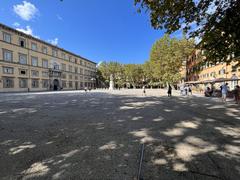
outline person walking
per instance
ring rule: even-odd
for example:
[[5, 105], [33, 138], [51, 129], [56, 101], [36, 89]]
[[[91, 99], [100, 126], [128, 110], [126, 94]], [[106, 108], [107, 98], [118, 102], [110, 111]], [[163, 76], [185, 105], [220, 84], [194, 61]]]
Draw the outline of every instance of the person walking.
[[146, 96], [146, 90], [144, 85], [143, 88], [143, 96]]
[[183, 97], [184, 93], [184, 85], [180, 85], [180, 95], [182, 95]]
[[228, 83], [225, 84], [225, 83], [221, 86], [222, 100], [223, 102], [227, 102], [226, 101], [228, 90]]
[[172, 88], [169, 84], [168, 88], [168, 92], [166, 93], [168, 93], [168, 97], [171, 97], [172, 95]]
[[184, 87], [185, 95], [188, 96], [189, 88], [187, 85]]
[[190, 86], [188, 88], [189, 94], [193, 95], [192, 94], [192, 90]]
[[236, 104], [239, 104], [240, 100], [240, 86], [238, 85], [236, 85], [234, 91], [233, 91], [235, 99]]

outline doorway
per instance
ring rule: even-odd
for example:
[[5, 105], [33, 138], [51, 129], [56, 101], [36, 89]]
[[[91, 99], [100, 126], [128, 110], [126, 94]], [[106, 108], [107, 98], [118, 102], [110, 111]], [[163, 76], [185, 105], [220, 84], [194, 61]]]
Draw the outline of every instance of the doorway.
[[54, 79], [53, 84], [53, 90], [56, 91], [58, 90], [59, 86], [59, 80], [58, 79]]

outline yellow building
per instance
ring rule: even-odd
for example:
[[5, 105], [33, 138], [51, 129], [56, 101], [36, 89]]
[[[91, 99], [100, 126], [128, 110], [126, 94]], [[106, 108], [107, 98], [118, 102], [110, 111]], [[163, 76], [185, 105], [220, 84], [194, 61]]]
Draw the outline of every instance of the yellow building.
[[217, 86], [221, 86], [221, 82], [228, 81], [230, 89], [234, 89], [235, 86], [240, 83], [240, 82], [236, 81], [236, 79], [240, 79], [240, 67], [236, 66], [237, 62], [235, 61], [234, 63], [234, 61], [227, 65], [226, 63], [220, 63], [212, 64], [208, 62], [207, 62], [203, 64], [201, 63], [204, 59], [203, 52], [199, 50], [195, 50], [191, 55], [188, 60], [186, 65], [187, 73], [187, 77], [186, 75], [187, 82], [198, 82], [206, 85], [208, 81], [209, 82], [216, 82]]
[[33, 91], [56, 90], [68, 90], [88, 88], [95, 88], [96, 70], [96, 63], [63, 49], [41, 40], [13, 29], [2, 24], [0, 24], [0, 92], [23, 91]]

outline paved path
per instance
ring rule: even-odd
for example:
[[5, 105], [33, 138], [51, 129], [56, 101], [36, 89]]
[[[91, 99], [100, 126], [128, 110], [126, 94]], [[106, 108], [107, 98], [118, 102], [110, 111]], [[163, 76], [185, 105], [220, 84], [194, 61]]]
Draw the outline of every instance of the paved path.
[[176, 92], [174, 97], [169, 98], [165, 96], [166, 92], [161, 90], [147, 90], [147, 96], [142, 96], [142, 90], [132, 90], [110, 91], [99, 90], [86, 93], [81, 91], [77, 92], [43, 93], [17, 94], [0, 94], [0, 179], [6, 180], [13, 179], [35, 179], [39, 180], [58, 179], [64, 180], [75, 179], [136, 179], [139, 158], [140, 144], [145, 142], [146, 146], [142, 174], [143, 180], [162, 179], [188, 179], [213, 180], [217, 179], [228, 180], [235, 180], [240, 178], [240, 115], [239, 106], [232, 103], [223, 104], [217, 100], [212, 100], [202, 97], [179, 97]]

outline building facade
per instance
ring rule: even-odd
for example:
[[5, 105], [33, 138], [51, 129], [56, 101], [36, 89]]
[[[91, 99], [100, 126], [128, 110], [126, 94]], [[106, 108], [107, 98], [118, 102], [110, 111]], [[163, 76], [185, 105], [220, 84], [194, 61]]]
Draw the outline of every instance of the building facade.
[[0, 92], [29, 91], [64, 90], [73, 90], [87, 88], [95, 88], [96, 72], [96, 63], [63, 49], [26, 34], [25, 34], [7, 26], [0, 24]]
[[[200, 50], [194, 50], [191, 55], [188, 59], [186, 65], [187, 72], [186, 73], [186, 81], [189, 82], [202, 82], [203, 84], [209, 82], [214, 81], [212, 82], [217, 81], [221, 82], [220, 80], [225, 81], [223, 80], [229, 81], [229, 85], [231, 89], [233, 89], [235, 85], [239, 84], [239, 82], [234, 80], [236, 79], [240, 79], [240, 67], [237, 67], [237, 62], [232, 61], [230, 64], [222, 63], [211, 64], [210, 62], [205, 62], [204, 52]], [[206, 63], [202, 63], [203, 61]]]

